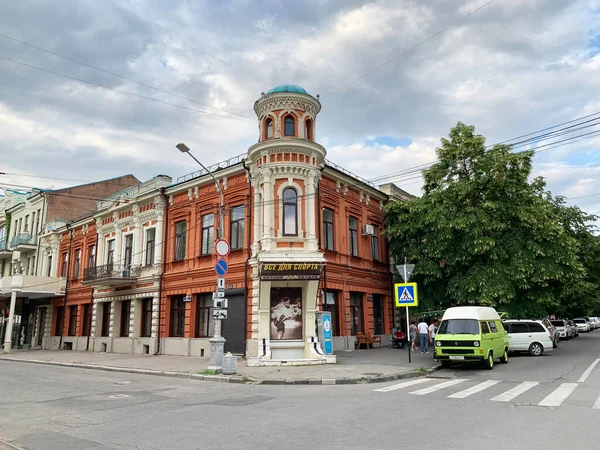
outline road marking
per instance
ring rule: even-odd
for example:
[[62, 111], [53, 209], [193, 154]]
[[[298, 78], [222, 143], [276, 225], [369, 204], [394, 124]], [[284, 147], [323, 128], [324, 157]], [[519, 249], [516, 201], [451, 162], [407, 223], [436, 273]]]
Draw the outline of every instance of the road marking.
[[496, 401], [507, 402], [511, 400], [539, 384], [539, 382], [529, 381], [525, 381], [520, 384], [497, 396], [492, 398], [491, 401]]
[[483, 382], [464, 390], [454, 394], [447, 396], [450, 398], [465, 398], [489, 388], [503, 381], [501, 380], [490, 380]]
[[461, 383], [468, 380], [466, 379], [455, 379], [449, 381], [438, 384], [430, 387], [415, 391], [409, 393], [411, 394], [416, 395], [424, 395], [441, 390], [445, 388], [453, 386]]
[[388, 392], [396, 390], [401, 389], [415, 385], [421, 384], [426, 382], [433, 381], [429, 378], [418, 378], [420, 379], [416, 379], [409, 381], [404, 382], [383, 388], [377, 389], [373, 391], [377, 392]]
[[578, 383], [582, 383], [585, 382], [588, 377], [591, 373], [595, 367], [600, 361], [600, 358], [594, 361], [582, 375], [578, 381]]
[[560, 406], [571, 394], [579, 385], [576, 383], [563, 383], [546, 397], [537, 405], [541, 406]]
[[600, 398], [599, 396], [595, 403], [593, 407], [593, 409], [600, 409]]

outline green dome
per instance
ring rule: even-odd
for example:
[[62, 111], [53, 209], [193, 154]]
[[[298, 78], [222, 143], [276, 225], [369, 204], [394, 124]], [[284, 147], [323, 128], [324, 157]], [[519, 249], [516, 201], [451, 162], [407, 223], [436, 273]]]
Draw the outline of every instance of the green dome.
[[302, 94], [309, 95], [304, 88], [301, 87], [301, 86], [289, 84], [283, 84], [275, 87], [271, 89], [266, 93], [268, 94], [288, 92], [293, 93], [298, 93]]

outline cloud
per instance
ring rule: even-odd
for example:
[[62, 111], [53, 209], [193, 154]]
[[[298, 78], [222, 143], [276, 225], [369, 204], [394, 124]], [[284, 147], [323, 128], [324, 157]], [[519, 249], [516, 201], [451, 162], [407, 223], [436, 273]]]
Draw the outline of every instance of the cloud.
[[[253, 105], [260, 93], [282, 82], [300, 84], [313, 94], [321, 94], [323, 109], [316, 123], [318, 139], [327, 147], [329, 159], [364, 177], [371, 178], [432, 161], [437, 144], [459, 120], [475, 125], [491, 144], [600, 110], [599, 2], [579, 0], [515, 0], [493, 3], [444, 33], [403, 56], [399, 55], [486, 2], [482, 0], [444, 1], [348, 0], [340, 3], [324, 0], [285, 2], [278, 0], [171, 1], [108, 1], [95, 3], [66, 0], [61, 7], [33, 0], [3, 3], [0, 16], [3, 33], [199, 102], [189, 102], [36, 50], [0, 37], [0, 54], [35, 66], [110, 87], [105, 89], [0, 60], [0, 140], [3, 144], [1, 168], [11, 172], [93, 180], [130, 172], [142, 179], [166, 172], [174, 178], [197, 168], [174, 149], [176, 142], [186, 142], [207, 165], [243, 152], [258, 138]], [[590, 139], [538, 154], [533, 170], [545, 176], [554, 193], [592, 193], [594, 180], [598, 181], [598, 142]], [[230, 119], [170, 106], [120, 93], [116, 89], [219, 115], [240, 114]], [[420, 179], [404, 175], [394, 179], [413, 194], [420, 190]], [[600, 197], [587, 197], [585, 207], [600, 209]], [[340, 91], [335, 91], [384, 63], [382, 67]], [[16, 183], [17, 178], [1, 178]]]

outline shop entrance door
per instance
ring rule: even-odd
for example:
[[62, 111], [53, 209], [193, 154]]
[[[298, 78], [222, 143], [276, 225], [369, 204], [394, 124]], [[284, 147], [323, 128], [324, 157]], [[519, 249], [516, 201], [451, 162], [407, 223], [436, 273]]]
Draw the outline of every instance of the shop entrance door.
[[226, 341], [224, 347], [224, 352], [230, 352], [234, 354], [245, 354], [245, 345], [244, 322], [246, 320], [244, 304], [244, 294], [231, 295], [226, 291], [226, 295], [228, 299], [228, 316], [226, 320], [223, 320], [222, 327], [222, 334]]
[[373, 312], [374, 334], [379, 335], [383, 334], [383, 313], [382, 300], [382, 296], [377, 294], [373, 294], [373, 306], [372, 310]]
[[37, 329], [37, 338], [36, 345], [40, 347], [43, 345], [43, 340], [46, 323], [46, 318], [47, 308], [40, 308], [39, 321]]

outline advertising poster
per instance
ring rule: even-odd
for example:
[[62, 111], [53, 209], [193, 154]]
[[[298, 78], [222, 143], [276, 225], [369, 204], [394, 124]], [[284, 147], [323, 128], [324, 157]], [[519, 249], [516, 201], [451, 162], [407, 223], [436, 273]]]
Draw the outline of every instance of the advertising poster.
[[297, 340], [302, 339], [302, 287], [287, 287], [283, 288], [271, 288], [271, 331], [270, 335], [272, 340]]

